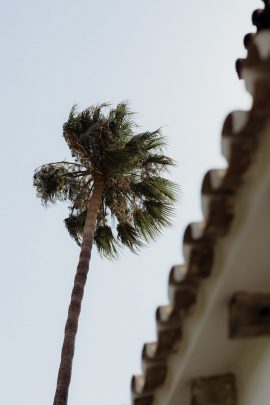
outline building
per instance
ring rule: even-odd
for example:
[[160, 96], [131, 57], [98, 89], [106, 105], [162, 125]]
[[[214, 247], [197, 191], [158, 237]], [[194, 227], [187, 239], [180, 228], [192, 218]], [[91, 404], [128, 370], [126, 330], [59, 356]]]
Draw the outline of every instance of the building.
[[257, 33], [245, 35], [244, 44], [248, 54], [245, 59], [238, 60], [236, 66], [239, 77], [244, 80], [247, 91], [253, 96], [251, 111], [233, 111], [225, 120], [222, 133], [222, 152], [228, 163], [227, 170], [211, 170], [205, 175], [202, 186], [202, 207], [204, 219], [201, 223], [192, 223], [186, 228], [183, 243], [185, 261], [183, 265], [173, 267], [170, 273], [168, 286], [169, 304], [156, 310], [157, 342], [144, 344], [142, 355], [142, 374], [132, 377], [132, 405], [270, 405], [270, 0], [264, 0], [264, 9], [255, 11], [252, 20], [257, 29]]

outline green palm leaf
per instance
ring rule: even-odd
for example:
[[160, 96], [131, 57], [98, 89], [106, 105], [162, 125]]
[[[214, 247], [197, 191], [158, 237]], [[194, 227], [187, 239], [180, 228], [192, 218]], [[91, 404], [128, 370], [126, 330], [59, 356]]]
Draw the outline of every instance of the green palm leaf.
[[83, 212], [78, 212], [75, 214], [70, 214], [69, 217], [64, 220], [65, 225], [70, 235], [76, 242], [79, 246], [81, 246], [83, 231], [85, 223], [87, 212], [85, 209]]
[[143, 245], [140, 235], [136, 229], [133, 226], [126, 222], [127, 223], [119, 223], [117, 227], [118, 234], [118, 238], [121, 242], [121, 243], [129, 248], [132, 252], [136, 253]]
[[77, 166], [71, 166], [64, 163], [58, 164], [51, 164], [45, 165], [40, 168], [35, 172], [34, 176], [33, 183], [36, 189], [37, 195], [45, 206], [50, 203], [54, 203], [59, 200], [61, 201], [70, 200], [79, 192], [81, 188], [79, 178], [81, 175], [81, 171], [79, 171]]
[[157, 168], [161, 167], [165, 168], [175, 166], [175, 164], [174, 160], [164, 155], [160, 154], [151, 154], [142, 162], [142, 166], [148, 168]]
[[154, 177], [147, 178], [140, 182], [135, 183], [131, 185], [132, 189], [134, 193], [147, 199], [150, 199], [158, 201], [165, 201], [167, 200], [172, 202], [176, 201], [176, 198], [178, 189], [176, 185], [172, 182], [166, 179], [160, 177], [156, 177], [152, 176]]
[[156, 222], [157, 226], [167, 226], [172, 224], [171, 219], [174, 212], [173, 207], [169, 204], [164, 203], [159, 201], [152, 200], [148, 200], [144, 202], [144, 204], [145, 208], [148, 213]]
[[136, 229], [140, 232], [146, 241], [152, 240], [156, 240], [156, 238], [160, 232], [160, 226], [156, 220], [149, 213], [146, 209], [137, 209], [134, 213], [134, 225]]
[[117, 248], [118, 247], [117, 242], [113, 234], [112, 229], [108, 226], [98, 226], [96, 229], [94, 237], [94, 241], [96, 245], [98, 250], [101, 255], [110, 259], [116, 258], [118, 257]]

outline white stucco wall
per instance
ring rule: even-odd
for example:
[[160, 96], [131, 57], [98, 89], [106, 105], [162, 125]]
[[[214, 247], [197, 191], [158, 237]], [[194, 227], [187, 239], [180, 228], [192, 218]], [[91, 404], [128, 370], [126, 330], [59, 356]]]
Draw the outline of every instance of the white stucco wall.
[[266, 405], [270, 404], [270, 338], [259, 338], [255, 339], [252, 339], [247, 347], [241, 364], [239, 367], [237, 374], [237, 381], [239, 400], [239, 405]]
[[248, 180], [239, 191], [235, 205], [235, 219], [231, 227], [230, 234], [218, 242], [216, 246], [216, 255], [211, 277], [202, 283], [198, 297], [198, 302], [184, 324], [184, 336], [177, 353], [169, 359], [169, 372], [164, 385], [157, 393], [155, 399], [155, 405], [190, 405], [190, 388], [193, 378], [211, 376], [233, 372], [236, 376], [239, 400], [237, 405], [270, 405], [270, 337], [262, 338], [230, 339], [228, 333], [228, 304], [233, 294], [243, 291], [253, 293], [270, 293], [270, 287], [270, 218], [269, 214], [270, 194], [270, 174], [269, 163], [270, 141], [270, 119], [260, 136], [260, 147], [257, 152], [252, 169], [248, 174]]

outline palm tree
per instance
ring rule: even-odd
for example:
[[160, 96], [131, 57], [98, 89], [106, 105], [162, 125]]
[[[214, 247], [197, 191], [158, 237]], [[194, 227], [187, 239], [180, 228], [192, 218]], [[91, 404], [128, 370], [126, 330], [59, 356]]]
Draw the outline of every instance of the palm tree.
[[74, 162], [64, 161], [46, 164], [36, 169], [34, 176], [34, 184], [38, 196], [45, 206], [58, 201], [69, 201], [69, 216], [65, 220], [65, 224], [71, 236], [81, 248], [66, 324], [60, 364], [54, 401], [54, 405], [67, 405], [78, 322], [93, 242], [100, 254], [109, 258], [117, 258], [121, 244], [127, 247], [133, 252], [138, 252], [149, 239], [154, 239], [164, 226], [169, 225], [178, 186], [162, 177], [162, 172], [174, 164], [173, 160], [163, 154], [165, 141], [159, 130], [151, 132], [135, 133], [133, 115], [129, 110], [126, 102], [122, 102], [106, 113], [107, 104], [92, 106], [79, 113], [73, 106], [67, 122], [63, 125], [63, 135], [71, 151]]

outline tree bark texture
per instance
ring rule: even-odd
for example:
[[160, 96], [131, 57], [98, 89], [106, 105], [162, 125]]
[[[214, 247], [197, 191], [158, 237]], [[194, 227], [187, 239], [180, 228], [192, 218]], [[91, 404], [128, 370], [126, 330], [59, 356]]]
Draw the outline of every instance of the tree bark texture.
[[75, 347], [75, 341], [78, 327], [78, 323], [81, 307], [88, 271], [97, 217], [100, 207], [102, 199], [102, 195], [104, 186], [103, 182], [98, 180], [94, 182], [93, 191], [89, 199], [87, 215], [84, 230], [80, 254], [72, 292], [64, 334], [64, 340], [62, 348], [61, 359], [57, 381], [57, 385], [53, 405], [67, 405], [69, 388], [72, 370], [72, 365]]

